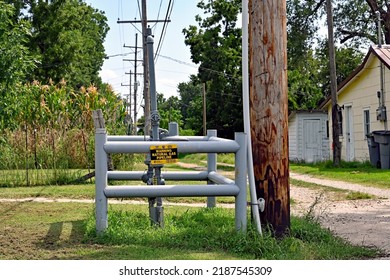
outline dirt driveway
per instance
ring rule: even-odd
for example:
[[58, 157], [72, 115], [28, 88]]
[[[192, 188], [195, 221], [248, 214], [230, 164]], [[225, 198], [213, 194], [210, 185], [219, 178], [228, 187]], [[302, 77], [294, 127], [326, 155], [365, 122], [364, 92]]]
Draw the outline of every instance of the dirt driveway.
[[376, 199], [351, 200], [338, 200], [330, 193], [291, 185], [291, 196], [296, 203], [291, 209], [294, 214], [304, 214], [313, 211], [313, 215], [317, 218], [324, 227], [328, 228], [337, 235], [348, 240], [354, 244], [366, 246], [372, 246], [383, 250], [383, 259], [390, 259], [390, 190], [379, 189], [373, 187], [369, 187], [337, 181], [326, 180], [315, 178], [305, 175], [300, 175], [292, 173], [291, 178], [314, 183], [326, 186], [371, 194], [376, 196]]
[[[290, 196], [295, 202], [291, 207], [292, 214], [300, 215], [304, 215], [311, 211], [312, 215], [319, 220], [322, 226], [331, 230], [334, 234], [343, 238], [354, 244], [361, 246], [374, 247], [381, 249], [383, 253], [382, 259], [390, 260], [390, 189], [382, 189], [343, 182], [316, 178], [306, 175], [290, 173], [291, 178], [324, 186], [341, 189], [370, 194], [376, 196], [376, 199], [349, 200], [341, 200], [334, 196], [332, 192], [328, 192], [321, 190], [315, 190], [307, 188], [299, 187], [290, 184]], [[179, 164], [186, 168], [197, 168], [197, 165], [181, 163]]]

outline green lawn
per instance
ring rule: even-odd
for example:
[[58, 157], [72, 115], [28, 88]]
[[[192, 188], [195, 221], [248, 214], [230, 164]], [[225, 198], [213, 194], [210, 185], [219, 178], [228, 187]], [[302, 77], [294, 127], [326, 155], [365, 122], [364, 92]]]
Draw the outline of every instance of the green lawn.
[[97, 237], [95, 233], [94, 206], [88, 203], [69, 203], [3, 202], [0, 206], [0, 259], [101, 259], [106, 260], [135, 259], [142, 260], [169, 259], [197, 260], [260, 259], [332, 259], [362, 259], [373, 258], [378, 254], [376, 250], [351, 245], [339, 238], [335, 238], [330, 231], [321, 228], [318, 223], [309, 219], [292, 217], [291, 233], [282, 239], [276, 239], [267, 234], [260, 238], [250, 226], [247, 235], [236, 233], [234, 227], [234, 209], [211, 209], [177, 206], [165, 206], [165, 229], [150, 226], [146, 205], [109, 205], [109, 228], [103, 236]]
[[290, 171], [303, 174], [308, 174], [316, 177], [349, 182], [360, 184], [368, 186], [372, 186], [384, 188], [390, 188], [390, 170], [384, 170], [373, 167], [368, 164], [360, 163], [344, 163], [338, 168], [333, 167], [332, 163], [326, 162], [327, 163], [309, 164], [302, 164], [290, 163]]
[[[329, 230], [321, 228], [317, 222], [309, 218], [291, 217], [291, 231], [282, 239], [275, 239], [264, 229], [265, 234], [261, 238], [250, 225], [247, 234], [238, 234], [234, 228], [234, 209], [209, 209], [186, 206], [164, 206], [165, 229], [150, 226], [147, 205], [120, 205], [111, 203], [109, 207], [109, 227], [103, 236], [95, 236], [94, 204], [73, 202], [65, 203], [17, 202], [0, 202], [0, 259], [192, 259], [196, 260], [239, 259], [322, 259], [326, 260], [347, 259], [374, 259], [379, 253], [376, 249], [354, 246], [339, 238], [334, 237]], [[42, 185], [26, 187], [0, 187], [0, 198], [21, 198], [32, 197], [94, 199], [94, 185], [90, 183], [77, 185]], [[390, 172], [365, 166], [345, 167], [337, 169], [327, 166], [315, 165], [291, 164], [292, 171], [341, 180], [346, 177], [350, 182], [352, 177], [363, 175], [371, 184], [387, 186], [384, 182], [389, 180]], [[167, 198], [166, 200], [177, 202], [206, 202], [206, 198]], [[203, 158], [184, 157], [185, 162], [199, 162]], [[218, 198], [218, 202], [233, 203], [233, 198]], [[181, 170], [180, 166], [170, 165], [166, 169]], [[355, 182], [362, 183], [363, 178]]]

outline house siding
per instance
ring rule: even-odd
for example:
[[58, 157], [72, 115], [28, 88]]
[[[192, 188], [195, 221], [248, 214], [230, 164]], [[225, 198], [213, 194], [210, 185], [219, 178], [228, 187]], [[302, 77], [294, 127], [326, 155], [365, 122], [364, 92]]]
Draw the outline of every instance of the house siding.
[[[342, 108], [344, 105], [344, 110], [342, 110], [343, 120], [343, 134], [340, 138], [342, 146], [341, 160], [348, 160], [347, 153], [346, 155], [348, 138], [345, 129], [346, 125], [345, 106], [351, 106], [352, 114], [352, 129], [353, 133], [352, 137], [354, 152], [354, 158], [351, 160], [361, 161], [365, 161], [369, 160], [369, 154], [367, 140], [364, 134], [364, 117], [363, 112], [365, 109], [369, 109], [370, 121], [370, 128], [371, 132], [375, 130], [381, 130], [385, 129], [384, 122], [377, 121], [376, 110], [378, 108], [379, 104], [377, 93], [380, 89], [380, 63], [378, 58], [372, 54], [364, 67], [360, 72], [358, 72], [352, 81], [341, 89], [338, 94], [338, 103]], [[390, 76], [389, 69], [385, 67], [385, 100], [390, 100]], [[331, 106], [328, 104], [328, 115], [331, 116]], [[386, 107], [390, 109], [390, 101], [386, 101]], [[329, 126], [332, 127], [332, 121], [329, 117]], [[330, 149], [332, 146], [332, 141], [330, 141]], [[330, 134], [332, 134], [332, 130], [330, 128]], [[330, 135], [330, 139], [332, 139], [332, 135]]]

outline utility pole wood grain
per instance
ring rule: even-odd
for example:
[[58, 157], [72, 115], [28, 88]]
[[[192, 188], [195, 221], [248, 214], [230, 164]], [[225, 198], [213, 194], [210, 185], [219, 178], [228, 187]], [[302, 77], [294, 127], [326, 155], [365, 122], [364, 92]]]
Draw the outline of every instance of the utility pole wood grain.
[[265, 210], [261, 214], [262, 223], [271, 228], [275, 236], [280, 237], [286, 234], [290, 227], [290, 202], [289, 179], [288, 130], [287, 61], [286, 5], [286, 0], [275, 1], [271, 0], [256, 1], [249, 0], [249, 18], [250, 94], [250, 114], [254, 172], [257, 196], [265, 199]]

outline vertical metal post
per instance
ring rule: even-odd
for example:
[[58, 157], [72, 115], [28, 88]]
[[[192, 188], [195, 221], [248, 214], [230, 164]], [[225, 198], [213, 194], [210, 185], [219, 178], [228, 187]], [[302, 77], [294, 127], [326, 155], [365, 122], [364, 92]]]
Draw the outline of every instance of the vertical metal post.
[[179, 134], [179, 130], [178, 123], [174, 122], [170, 122], [169, 125], [169, 136], [178, 136]]
[[207, 127], [207, 122], [206, 117], [207, 119], [206, 101], [206, 94], [205, 83], [202, 83], [203, 102], [203, 133], [204, 137], [206, 135]]
[[158, 141], [159, 139], [159, 127], [160, 117], [157, 108], [157, 100], [155, 76], [154, 54], [153, 47], [154, 41], [152, 36], [148, 36], [147, 38], [147, 42], [149, 58], [149, 64], [150, 86], [150, 98], [151, 114], [150, 119], [151, 117], [152, 131], [152, 137], [154, 141]]
[[[159, 141], [159, 132], [160, 116], [157, 107], [156, 79], [155, 76], [154, 53], [153, 47], [154, 39], [150, 34], [147, 39], [149, 71], [150, 93], [150, 103], [151, 113], [150, 117], [152, 128], [152, 137], [153, 141]], [[149, 199], [149, 208], [150, 216], [152, 223], [162, 227], [164, 226], [163, 209], [162, 197], [158, 197], [154, 199]], [[153, 185], [160, 185], [164, 184], [161, 174], [162, 165], [158, 165], [153, 167], [154, 171], [153, 181]], [[156, 203], [156, 206], [153, 205]]]
[[247, 152], [247, 142], [245, 133], [235, 133], [235, 141], [239, 144], [240, 148], [235, 155], [235, 184], [239, 187], [240, 191], [235, 200], [235, 220], [236, 230], [239, 231], [246, 232], [247, 226], [247, 190], [247, 162], [246, 158]]
[[96, 128], [95, 133], [95, 199], [96, 217], [96, 231], [98, 235], [103, 233], [107, 229], [108, 225], [108, 219], [107, 215], [108, 211], [108, 203], [107, 198], [104, 193], [104, 191], [107, 185], [107, 174], [108, 170], [107, 165], [107, 155], [104, 149], [104, 145], [107, 140], [107, 136], [105, 128]]
[[[207, 167], [208, 173], [212, 172], [212, 171], [216, 172], [217, 170], [217, 154], [215, 153], [209, 153], [207, 157]], [[208, 197], [207, 200], [207, 208], [212, 208], [216, 206], [216, 197]], [[216, 137], [217, 135], [217, 130], [207, 130], [207, 136], [210, 137]], [[208, 180], [208, 184], [214, 184], [213, 182], [209, 181]]]

